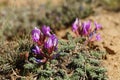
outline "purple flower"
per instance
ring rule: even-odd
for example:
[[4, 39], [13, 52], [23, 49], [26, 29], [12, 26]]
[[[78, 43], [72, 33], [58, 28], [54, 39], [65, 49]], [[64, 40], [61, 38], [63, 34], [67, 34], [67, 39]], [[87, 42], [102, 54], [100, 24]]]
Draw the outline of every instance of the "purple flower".
[[90, 22], [90, 21], [86, 22], [83, 22], [82, 25], [82, 35], [87, 35], [90, 29], [90, 25], [91, 27]]
[[53, 41], [53, 46], [56, 47], [58, 43], [58, 40], [56, 36], [55, 35], [54, 33], [52, 36], [51, 34], [52, 43]]
[[47, 48], [47, 49], [52, 47], [56, 47], [58, 43], [58, 40], [56, 36], [55, 35], [54, 33], [53, 35], [51, 35], [45, 43], [45, 48]]
[[100, 34], [98, 34], [97, 33], [96, 38], [97, 41], [101, 40], [101, 38]]
[[83, 26], [82, 31], [82, 35], [86, 35], [88, 33], [85, 27], [86, 26]]
[[43, 59], [37, 59], [36, 57], [35, 61], [38, 63], [46, 63], [47, 59], [47, 58], [44, 57]]
[[35, 54], [40, 54], [40, 48], [38, 46], [34, 46], [32, 49], [32, 52]]
[[95, 26], [95, 30], [99, 30], [102, 26], [96, 22], [94, 22]]
[[86, 23], [86, 30], [89, 31], [91, 27], [91, 22], [89, 21], [87, 22]]
[[54, 34], [50, 36], [47, 40], [44, 45], [45, 49], [47, 49], [48, 53], [50, 53], [51, 55], [52, 51], [56, 51], [57, 50], [58, 40], [56, 36], [54, 35], [56, 34]]
[[50, 31], [50, 27], [49, 26], [45, 26], [45, 24], [42, 28], [42, 33], [46, 36], [51, 36]]
[[77, 17], [74, 23], [73, 22], [72, 28], [73, 32], [77, 31], [79, 26], [79, 19]]
[[47, 41], [45, 43], [45, 45], [44, 43], [45, 48], [49, 49], [50, 48], [53, 46], [52, 38], [50, 36]]
[[42, 63], [42, 61], [43, 60], [39, 59], [34, 60], [38, 63]]
[[32, 31], [31, 33], [32, 35], [32, 39], [34, 42], [38, 42], [40, 38], [40, 31], [41, 33], [40, 28], [39, 30], [36, 26]]

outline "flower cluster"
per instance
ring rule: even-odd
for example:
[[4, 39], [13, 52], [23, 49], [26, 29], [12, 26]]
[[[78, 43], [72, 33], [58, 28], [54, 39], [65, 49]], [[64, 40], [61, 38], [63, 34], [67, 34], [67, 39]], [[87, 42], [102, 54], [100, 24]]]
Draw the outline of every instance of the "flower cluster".
[[42, 28], [40, 29], [36, 27], [33, 29], [31, 33], [33, 42], [35, 43], [31, 49], [31, 51], [35, 57], [36, 58], [36, 62], [41, 63], [45, 63], [47, 60], [52, 58], [53, 57], [52, 53], [54, 53], [52, 52], [57, 50], [58, 40], [55, 34], [51, 34], [51, 32], [49, 31], [51, 31], [49, 26], [44, 26], [46, 25], [42, 26]]
[[91, 21], [81, 22], [77, 17], [75, 21], [72, 25], [72, 31], [78, 36], [85, 37], [89, 40], [87, 41], [93, 42], [94, 41], [102, 39], [100, 38], [100, 34], [97, 32], [100, 28], [101, 29], [102, 26], [96, 22], [94, 22], [95, 27], [94, 30], [91, 26]]

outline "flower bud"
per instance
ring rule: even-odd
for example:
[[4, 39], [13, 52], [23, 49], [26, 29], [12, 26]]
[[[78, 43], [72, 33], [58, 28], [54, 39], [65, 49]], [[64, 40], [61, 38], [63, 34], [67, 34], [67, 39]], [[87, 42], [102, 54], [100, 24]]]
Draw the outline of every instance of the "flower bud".
[[40, 54], [40, 48], [37, 46], [33, 46], [32, 51], [34, 54]]
[[45, 24], [42, 28], [42, 33], [46, 36], [51, 36], [50, 29], [50, 27], [49, 26], [45, 26]]
[[32, 35], [32, 39], [34, 42], [38, 42], [40, 38], [40, 31], [41, 33], [40, 28], [39, 30], [36, 26], [32, 31], [31, 33]]

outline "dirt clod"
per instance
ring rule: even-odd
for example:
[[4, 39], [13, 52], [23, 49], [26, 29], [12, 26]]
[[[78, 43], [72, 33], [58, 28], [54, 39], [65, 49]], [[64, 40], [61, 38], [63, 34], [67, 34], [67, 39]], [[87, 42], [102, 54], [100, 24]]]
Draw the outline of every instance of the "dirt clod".
[[104, 46], [104, 47], [109, 54], [116, 54], [116, 52], [112, 49], [110, 47]]

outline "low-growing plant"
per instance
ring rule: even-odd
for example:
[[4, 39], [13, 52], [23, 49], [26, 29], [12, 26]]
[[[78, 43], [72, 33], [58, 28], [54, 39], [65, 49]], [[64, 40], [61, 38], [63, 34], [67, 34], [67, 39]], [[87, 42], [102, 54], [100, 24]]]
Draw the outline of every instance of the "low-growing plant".
[[[7, 69], [7, 67], [4, 67], [8, 70], [10, 70], [6, 73], [10, 73], [9, 71], [20, 80], [25, 79], [28, 77], [31, 79], [40, 80], [86, 80], [106, 80], [107, 78], [105, 74], [106, 70], [101, 64], [100, 61], [102, 58], [103, 52], [100, 52], [102, 51], [92, 49], [89, 44], [90, 44], [95, 41], [100, 40], [100, 35], [97, 31], [101, 28], [101, 25], [95, 22], [95, 28], [92, 28], [91, 23], [90, 21], [86, 22], [80, 22], [80, 20], [78, 19], [76, 19], [72, 26], [72, 29], [75, 33], [77, 37], [75, 37], [71, 36], [68, 32], [67, 39], [68, 40], [58, 40], [57, 36], [51, 31], [50, 27], [45, 25], [40, 28], [40, 29], [36, 27], [31, 31], [31, 39], [25, 39], [28, 41], [20, 41], [19, 44], [15, 50], [16, 50], [15, 53], [17, 55], [13, 55], [13, 57], [8, 57], [4, 59], [1, 56], [0, 59], [1, 65], [8, 64], [8, 67], [10, 66], [11, 67]], [[0, 67], [2, 68], [1, 70], [6, 72], [7, 71], [3, 69], [5, 68]], [[3, 60], [7, 61], [8, 62], [3, 62]], [[10, 63], [11, 61], [11, 65], [7, 63]], [[32, 41], [29, 40], [33, 39], [32, 40]], [[90, 45], [92, 46], [94, 46], [94, 45]], [[15, 60], [13, 59], [14, 57], [15, 59]], [[32, 77], [31, 75], [32, 73]]]
[[90, 44], [91, 42], [98, 41], [101, 39], [100, 37], [100, 33], [99, 35], [98, 30], [102, 28], [102, 26], [96, 22], [94, 22], [95, 28], [92, 28], [91, 23], [90, 21], [86, 22], [88, 21], [84, 22], [82, 22], [77, 18], [73, 24], [72, 27], [73, 32], [75, 32], [76, 36], [80, 36], [84, 38], [85, 38], [85, 44]]

